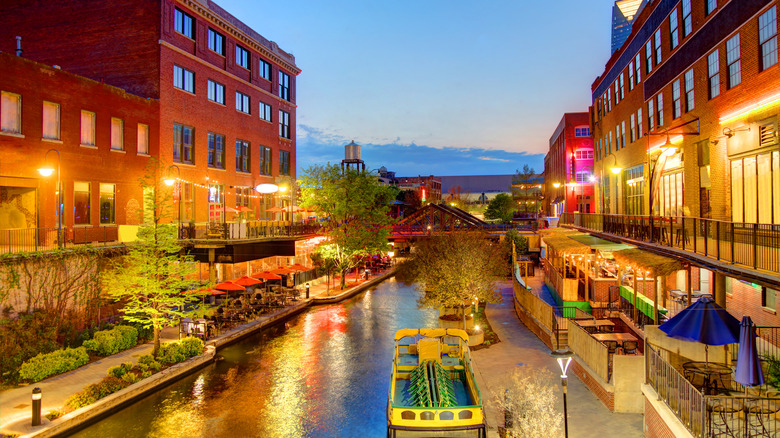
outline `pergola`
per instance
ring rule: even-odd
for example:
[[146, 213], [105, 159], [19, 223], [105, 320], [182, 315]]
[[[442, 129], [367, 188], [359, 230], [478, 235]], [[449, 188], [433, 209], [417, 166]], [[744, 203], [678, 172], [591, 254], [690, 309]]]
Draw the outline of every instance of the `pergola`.
[[[646, 314], [648, 309], [642, 309], [643, 306], [638, 302], [638, 298], [637, 275], [641, 273], [644, 279], [649, 277], [653, 279], [653, 297], [652, 301], [653, 317], [657, 324], [659, 320], [658, 295], [658, 283], [660, 278], [674, 273], [684, 268], [678, 260], [635, 248], [616, 251], [612, 253], [618, 268], [618, 279], [620, 283], [621, 272], [627, 269], [633, 271], [633, 286], [634, 320], [637, 320], [637, 309], [642, 310]], [[663, 297], [665, 306], [666, 295], [664, 292]], [[689, 300], [690, 303], [690, 288], [688, 288]]]

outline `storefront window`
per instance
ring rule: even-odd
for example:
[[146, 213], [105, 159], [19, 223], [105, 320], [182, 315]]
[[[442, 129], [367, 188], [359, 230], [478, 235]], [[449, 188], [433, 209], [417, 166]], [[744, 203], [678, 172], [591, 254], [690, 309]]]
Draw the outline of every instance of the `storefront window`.
[[100, 183], [100, 224], [116, 224], [115, 215], [115, 184], [104, 184]]
[[90, 182], [74, 182], [74, 225], [90, 225]]
[[772, 224], [780, 224], [780, 152], [774, 151], [732, 160], [731, 165], [732, 219], [735, 222]]

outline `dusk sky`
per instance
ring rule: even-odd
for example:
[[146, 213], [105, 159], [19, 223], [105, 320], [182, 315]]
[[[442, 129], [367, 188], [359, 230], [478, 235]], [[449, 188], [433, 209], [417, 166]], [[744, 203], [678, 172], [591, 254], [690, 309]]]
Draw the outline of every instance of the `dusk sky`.
[[299, 173], [310, 164], [339, 163], [344, 156], [344, 145], [352, 140], [362, 145], [362, 157], [369, 169], [385, 166], [399, 175], [465, 175], [514, 173], [526, 164], [541, 172], [550, 137], [564, 112], [588, 111], [591, 84], [603, 68], [609, 57], [612, 0], [492, 0], [484, 2], [443, 0], [394, 1], [385, 2], [361, 0], [261, 2], [242, 0], [217, 0], [219, 5], [286, 51], [291, 52], [302, 71], [297, 80], [297, 152]]

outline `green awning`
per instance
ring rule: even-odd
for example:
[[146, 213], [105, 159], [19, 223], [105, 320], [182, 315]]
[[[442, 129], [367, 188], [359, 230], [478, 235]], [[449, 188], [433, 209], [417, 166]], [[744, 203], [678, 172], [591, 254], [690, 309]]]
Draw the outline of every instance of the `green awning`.
[[624, 249], [635, 248], [632, 246], [614, 242], [587, 234], [583, 234], [579, 235], [575, 235], [567, 236], [570, 238], [597, 250], [608, 251], [615, 251]]
[[[655, 320], [653, 300], [647, 297], [641, 293], [637, 293], [637, 302], [636, 307], [643, 313], [652, 319]], [[632, 305], [634, 298], [634, 291], [632, 287], [624, 286], [620, 286], [620, 295], [628, 300]], [[660, 305], [659, 304], [658, 309], [660, 314], [665, 314], [669, 311]]]

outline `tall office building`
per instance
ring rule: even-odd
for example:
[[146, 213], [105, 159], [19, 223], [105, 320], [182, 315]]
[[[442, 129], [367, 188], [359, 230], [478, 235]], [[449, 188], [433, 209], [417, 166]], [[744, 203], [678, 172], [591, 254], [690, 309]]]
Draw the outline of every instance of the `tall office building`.
[[611, 53], [616, 52], [623, 44], [631, 33], [631, 30], [634, 17], [639, 14], [644, 5], [646, 0], [619, 0], [614, 3], [612, 14], [612, 32]]

